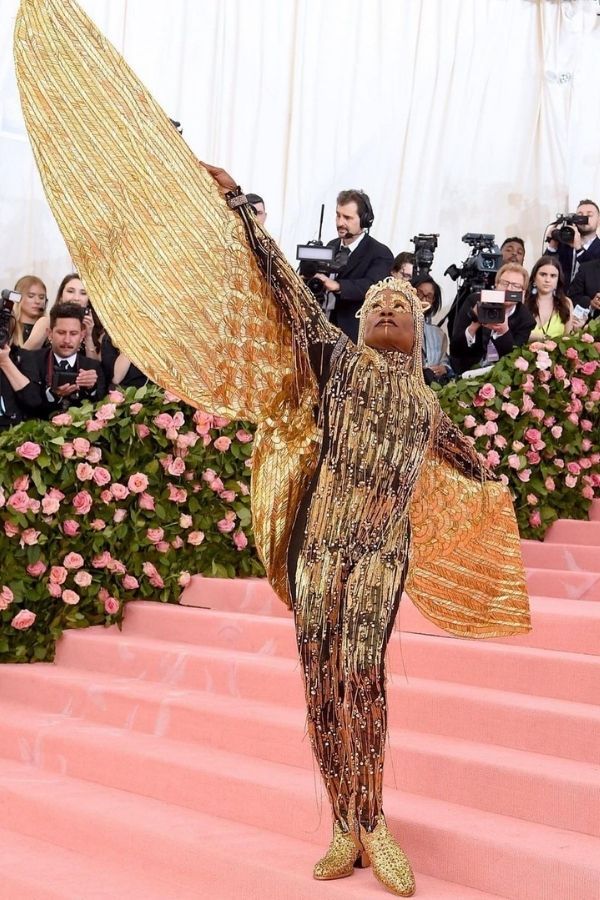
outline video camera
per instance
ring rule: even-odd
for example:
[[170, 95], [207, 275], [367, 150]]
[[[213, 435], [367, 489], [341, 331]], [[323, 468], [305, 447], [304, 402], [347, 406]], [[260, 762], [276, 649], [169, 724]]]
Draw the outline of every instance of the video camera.
[[513, 303], [521, 303], [523, 295], [521, 291], [507, 290], [482, 290], [474, 309], [477, 321], [482, 325], [495, 325], [504, 323], [506, 315], [506, 304]]
[[429, 274], [433, 262], [434, 254], [438, 244], [439, 233], [433, 234], [424, 234], [420, 233], [409, 240], [415, 245], [415, 260], [413, 277], [423, 274]]
[[452, 334], [453, 324], [457, 313], [468, 296], [477, 291], [491, 290], [494, 286], [496, 274], [502, 265], [502, 254], [495, 241], [495, 235], [488, 233], [466, 233], [461, 240], [473, 249], [460, 268], [453, 263], [443, 272], [455, 281], [462, 280], [452, 305], [447, 315], [449, 334]]
[[10, 343], [14, 329], [15, 321], [13, 315], [13, 308], [15, 303], [21, 301], [21, 294], [8, 289], [3, 289], [0, 295], [0, 348], [4, 348]]
[[340, 272], [346, 264], [348, 259], [348, 252], [344, 253], [341, 248], [336, 251], [334, 247], [324, 246], [321, 237], [324, 214], [324, 203], [321, 208], [318, 239], [297, 245], [296, 259], [300, 262], [298, 272], [316, 298], [322, 300], [327, 292], [321, 280], [315, 277], [317, 273], [329, 275], [333, 272]]
[[575, 226], [586, 225], [589, 220], [589, 216], [575, 213], [570, 214], [558, 214], [554, 224], [560, 227], [553, 229], [550, 235], [550, 239], [566, 244], [573, 243], [575, 236]]

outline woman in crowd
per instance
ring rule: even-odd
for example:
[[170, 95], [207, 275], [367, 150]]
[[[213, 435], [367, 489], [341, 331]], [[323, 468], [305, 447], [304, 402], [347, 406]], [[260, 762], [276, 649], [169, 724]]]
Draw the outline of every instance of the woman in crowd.
[[437, 326], [433, 324], [432, 319], [439, 312], [442, 303], [441, 288], [429, 274], [422, 274], [415, 279], [413, 285], [416, 291], [424, 317], [423, 356], [423, 364], [425, 379], [428, 384], [434, 381], [444, 383], [454, 376], [447, 351], [448, 347], [447, 335]]
[[528, 289], [525, 294], [524, 304], [534, 317], [536, 324], [529, 337], [529, 342], [558, 338], [570, 333], [572, 329], [572, 303], [565, 293], [564, 280], [560, 264], [555, 257], [542, 256], [535, 264], [532, 270]]
[[44, 316], [47, 300], [47, 290], [45, 285], [37, 276], [27, 275], [20, 278], [15, 285], [14, 290], [21, 294], [21, 299], [15, 306], [13, 312], [15, 320], [15, 326], [12, 338], [12, 345], [16, 347], [23, 347], [37, 322]]
[[[84, 317], [85, 335], [82, 350], [88, 358], [100, 361], [103, 329], [101, 324], [91, 305], [86, 289], [77, 273], [72, 273], [64, 277], [58, 289], [55, 303], [68, 302], [76, 303], [87, 310]], [[23, 345], [26, 350], [38, 350], [46, 343], [49, 325], [49, 316], [43, 316], [35, 324], [29, 337]]]
[[128, 357], [119, 350], [113, 343], [109, 335], [105, 333], [102, 340], [101, 353], [101, 361], [107, 385], [125, 389], [131, 387], [139, 388], [148, 382], [148, 377], [130, 361]]

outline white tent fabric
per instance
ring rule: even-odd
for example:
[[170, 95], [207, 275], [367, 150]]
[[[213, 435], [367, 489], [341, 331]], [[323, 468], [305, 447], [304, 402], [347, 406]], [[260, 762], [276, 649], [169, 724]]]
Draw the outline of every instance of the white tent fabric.
[[[600, 201], [600, 149], [595, 131], [600, 117], [600, 4], [595, 0], [294, 0], [82, 0], [82, 5], [128, 60], [172, 118], [182, 120], [185, 138], [199, 157], [227, 168], [246, 189], [264, 195], [268, 211], [267, 226], [292, 258], [296, 243], [315, 237], [321, 202], [326, 204], [324, 240], [334, 236], [335, 195], [341, 188], [358, 187], [369, 192], [376, 215], [372, 234], [397, 252], [411, 248], [409, 238], [420, 231], [441, 233], [432, 274], [440, 278], [448, 263], [463, 260], [468, 250], [459, 240], [465, 231], [494, 232], [499, 240], [516, 233], [526, 238], [529, 266], [539, 254], [544, 227], [558, 211], [571, 211], [583, 196]], [[24, 132], [12, 64], [11, 41], [18, 0], [0, 0], [0, 278], [4, 288], [27, 272], [46, 279], [51, 297], [70, 264], [62, 239], [49, 213]], [[443, 281], [446, 303], [453, 297], [452, 282]]]

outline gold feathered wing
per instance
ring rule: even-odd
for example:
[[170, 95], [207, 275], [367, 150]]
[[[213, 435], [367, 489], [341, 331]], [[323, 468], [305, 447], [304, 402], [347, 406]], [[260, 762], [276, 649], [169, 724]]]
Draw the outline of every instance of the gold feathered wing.
[[165, 114], [120, 55], [73, 0], [22, 0], [15, 27], [14, 53], [23, 114], [49, 204], [104, 326], [124, 353], [154, 381], [195, 406], [232, 418], [244, 418], [258, 423], [253, 481], [254, 532], [268, 574], [281, 597], [289, 603], [285, 570], [285, 554], [293, 514], [315, 460], [317, 436], [311, 410], [315, 390], [305, 368], [295, 364], [291, 329], [258, 266], [239, 215], [227, 206], [211, 175], [201, 166]]
[[[316, 395], [303, 347], [295, 345], [290, 319], [301, 319], [311, 301], [276, 246], [268, 257], [277, 274], [272, 280], [259, 267], [239, 215], [228, 208], [211, 176], [202, 168], [155, 101], [120, 56], [73, 0], [21, 0], [15, 31], [15, 60], [24, 116], [48, 200], [76, 266], [84, 280], [102, 321], [123, 352], [155, 381], [193, 405], [227, 416], [247, 418], [258, 423], [253, 468], [253, 522], [257, 545], [270, 580], [282, 599], [289, 604], [286, 564], [288, 540], [298, 503], [316, 461], [318, 434], [311, 414]], [[492, 505], [500, 514], [482, 544], [482, 492], [498, 488], [470, 481], [433, 458], [427, 461], [410, 512], [413, 535], [413, 552], [408, 589], [424, 614], [452, 633], [488, 636], [525, 630], [522, 610], [511, 621], [500, 621], [498, 607], [504, 607], [511, 574], [482, 583], [486, 546], [495, 564], [506, 545], [506, 566], [518, 565], [514, 519], [506, 493]], [[466, 567], [473, 576], [471, 593], [462, 592]], [[288, 289], [275, 301], [273, 292], [283, 281]], [[316, 326], [329, 339], [328, 326], [321, 318]], [[265, 246], [269, 239], [256, 229]], [[436, 495], [446, 503], [433, 504]]]

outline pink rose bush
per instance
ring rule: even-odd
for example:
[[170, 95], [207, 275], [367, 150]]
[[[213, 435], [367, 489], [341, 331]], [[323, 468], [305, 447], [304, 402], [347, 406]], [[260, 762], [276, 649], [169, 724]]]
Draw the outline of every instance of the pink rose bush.
[[600, 327], [596, 322], [586, 330], [555, 341], [538, 342], [519, 348], [496, 364], [483, 384], [478, 380], [462, 380], [440, 389], [438, 396], [445, 411], [474, 441], [474, 446], [484, 457], [489, 467], [512, 491], [521, 534], [525, 537], [541, 537], [556, 518], [586, 518], [591, 500], [600, 495], [599, 455], [600, 427], [598, 408], [600, 397]]
[[176, 602], [194, 572], [221, 577], [261, 575], [263, 571], [254, 551], [249, 500], [249, 473], [246, 465], [253, 451], [253, 431], [249, 425], [193, 409], [155, 387], [113, 392], [95, 408], [88, 404], [54, 416], [51, 422], [29, 422], [2, 434], [4, 466], [0, 470], [0, 552], [4, 561], [0, 589], [0, 661], [51, 660], [55, 641], [64, 628], [119, 622], [127, 600], [150, 599]]

